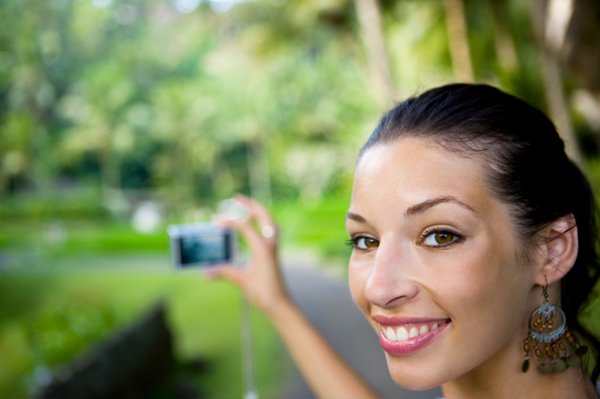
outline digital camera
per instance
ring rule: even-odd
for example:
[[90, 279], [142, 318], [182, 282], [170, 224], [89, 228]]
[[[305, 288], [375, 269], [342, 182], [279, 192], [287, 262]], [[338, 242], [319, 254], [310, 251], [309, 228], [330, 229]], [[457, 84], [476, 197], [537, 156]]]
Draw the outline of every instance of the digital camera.
[[182, 269], [192, 267], [200, 267], [233, 262], [236, 252], [236, 239], [235, 232], [229, 229], [211, 224], [203, 223], [196, 224], [171, 225], [168, 229], [168, 233], [170, 237], [171, 252], [173, 265], [177, 268]]

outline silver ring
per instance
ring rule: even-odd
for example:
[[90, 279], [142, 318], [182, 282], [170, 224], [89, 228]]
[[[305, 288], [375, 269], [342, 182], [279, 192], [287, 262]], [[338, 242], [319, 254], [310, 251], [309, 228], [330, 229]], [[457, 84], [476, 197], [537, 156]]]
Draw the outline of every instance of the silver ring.
[[277, 229], [275, 226], [271, 225], [266, 225], [262, 227], [260, 232], [263, 238], [267, 239], [271, 239], [276, 237], [277, 233]]

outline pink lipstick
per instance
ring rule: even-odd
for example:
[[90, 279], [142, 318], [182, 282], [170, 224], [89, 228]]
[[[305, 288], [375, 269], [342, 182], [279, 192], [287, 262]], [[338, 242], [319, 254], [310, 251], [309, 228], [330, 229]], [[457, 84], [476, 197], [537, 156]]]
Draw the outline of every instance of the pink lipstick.
[[379, 341], [384, 351], [391, 355], [397, 356], [401, 356], [410, 354], [420, 350], [427, 346], [437, 338], [439, 334], [446, 330], [450, 323], [450, 319], [421, 319], [391, 318], [383, 316], [375, 316], [372, 318], [380, 324]]

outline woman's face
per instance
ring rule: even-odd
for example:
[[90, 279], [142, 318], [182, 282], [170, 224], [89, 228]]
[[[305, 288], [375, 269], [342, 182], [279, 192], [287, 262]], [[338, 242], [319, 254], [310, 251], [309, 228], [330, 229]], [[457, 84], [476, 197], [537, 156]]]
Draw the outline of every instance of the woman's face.
[[448, 151], [429, 140], [409, 137], [399, 139], [392, 143], [373, 146], [364, 153], [357, 167], [351, 202], [346, 225], [354, 246], [349, 265], [349, 281], [353, 298], [379, 336], [392, 378], [399, 384], [412, 389], [427, 389], [461, 377], [474, 376], [478, 373], [516, 371], [524, 358], [520, 343], [526, 334], [528, 312], [536, 305], [532, 293], [534, 268], [520, 260], [516, 236], [507, 206], [494, 198], [484, 184], [481, 159], [461, 156]]

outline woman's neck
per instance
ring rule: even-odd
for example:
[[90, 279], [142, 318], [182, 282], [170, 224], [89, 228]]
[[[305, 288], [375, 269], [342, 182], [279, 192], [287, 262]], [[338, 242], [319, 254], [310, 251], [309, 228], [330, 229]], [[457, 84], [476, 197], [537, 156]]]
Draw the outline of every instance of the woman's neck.
[[470, 374], [444, 384], [443, 389], [445, 399], [469, 399], [478, 398], [501, 399], [526, 398], [531, 399], [561, 399], [565, 398], [580, 399], [594, 399], [598, 397], [595, 387], [581, 368], [571, 368], [560, 374], [542, 374], [533, 369], [524, 374], [518, 370], [508, 373], [499, 372], [494, 375], [485, 374], [475, 375]]
[[582, 368], [578, 367], [567, 369], [564, 373], [548, 374], [543, 374], [538, 371], [536, 359], [532, 359], [528, 372], [522, 372], [521, 367], [524, 357], [521, 343], [526, 333], [521, 332], [507, 345], [484, 363], [467, 373], [442, 385], [445, 399], [512, 399], [517, 398], [538, 399], [594, 399], [599, 398], [596, 388]]

